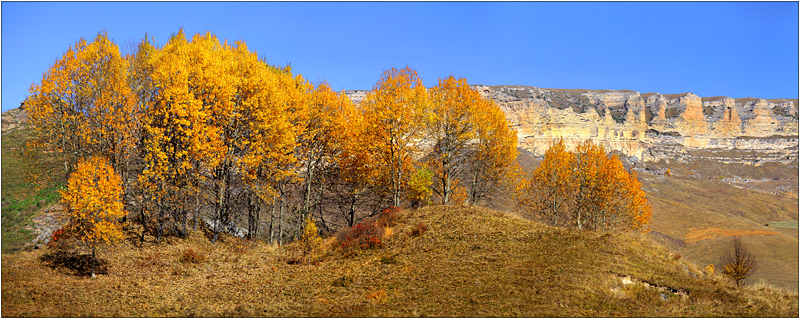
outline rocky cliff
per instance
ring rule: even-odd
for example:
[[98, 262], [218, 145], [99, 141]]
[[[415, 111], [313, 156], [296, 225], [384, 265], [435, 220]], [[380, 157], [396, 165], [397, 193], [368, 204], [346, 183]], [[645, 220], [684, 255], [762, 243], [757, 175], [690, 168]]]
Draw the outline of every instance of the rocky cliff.
[[522, 86], [492, 86], [474, 85], [482, 94], [495, 100], [504, 111], [510, 123], [518, 132], [520, 147], [542, 156], [552, 139], [562, 137], [569, 146], [588, 139], [601, 143], [608, 148], [645, 161], [657, 161], [663, 159], [691, 160], [700, 157], [725, 162], [759, 165], [764, 162], [776, 162], [789, 163], [798, 159], [798, 127], [797, 100], [734, 99], [729, 97], [702, 98], [692, 93], [678, 94], [641, 93], [633, 91], [548, 89]]
[[[759, 165], [765, 162], [791, 163], [798, 158], [798, 100], [715, 97], [703, 98], [692, 93], [676, 94], [644, 93], [622, 90], [549, 89], [524, 86], [495, 86], [473, 85], [481, 94], [491, 98], [503, 109], [510, 124], [517, 130], [520, 146], [538, 156], [543, 155], [553, 139], [561, 137], [569, 147], [589, 139], [602, 144], [607, 148], [644, 161], [658, 161], [662, 159], [683, 161], [701, 158], [728, 163], [740, 163]], [[357, 104], [363, 99], [367, 91], [356, 90], [345, 92]]]

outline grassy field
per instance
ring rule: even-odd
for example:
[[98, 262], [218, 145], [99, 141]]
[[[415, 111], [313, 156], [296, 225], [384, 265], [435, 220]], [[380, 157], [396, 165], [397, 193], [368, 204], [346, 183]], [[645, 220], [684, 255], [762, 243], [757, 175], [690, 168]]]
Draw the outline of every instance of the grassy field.
[[[496, 317], [675, 316], [798, 316], [798, 294], [761, 284], [738, 290], [720, 276], [705, 276], [695, 265], [639, 234], [607, 234], [554, 228], [485, 208], [437, 206], [400, 212], [398, 223], [386, 231], [383, 248], [364, 251], [349, 258], [339, 253], [331, 237], [324, 242], [325, 252], [316, 264], [289, 264], [299, 249], [293, 244], [277, 247], [258, 242], [252, 243], [228, 237], [214, 246], [201, 231], [184, 240], [170, 237], [168, 243], [135, 245], [135, 240], [101, 253], [105, 271], [95, 279], [85, 276], [85, 257], [59, 255], [49, 248], [2, 256], [2, 317], [98, 316], [124, 317], [133, 316], [312, 316]], [[184, 263], [179, 260], [190, 248], [203, 258], [199, 263]], [[416, 237], [411, 230], [422, 222], [428, 230]]]

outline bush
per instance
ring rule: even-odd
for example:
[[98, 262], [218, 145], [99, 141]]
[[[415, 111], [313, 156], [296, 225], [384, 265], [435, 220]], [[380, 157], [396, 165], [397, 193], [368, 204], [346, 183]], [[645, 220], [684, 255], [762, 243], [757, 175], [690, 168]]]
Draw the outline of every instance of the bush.
[[301, 249], [302, 253], [301, 257], [292, 258], [289, 262], [290, 264], [301, 263], [315, 263], [319, 256], [322, 240], [318, 233], [318, 229], [313, 218], [311, 216], [307, 216], [304, 221], [303, 233], [299, 241], [299, 245]]
[[76, 246], [75, 239], [68, 230], [67, 225], [57, 230], [52, 233], [51, 237], [46, 246], [51, 249], [62, 250], [68, 250], [73, 248]]
[[365, 222], [356, 225], [344, 232], [339, 233], [337, 236], [337, 240], [340, 244], [340, 248], [347, 254], [352, 254], [359, 250], [365, 250], [375, 248], [381, 248], [382, 246], [381, 238], [383, 234], [383, 229], [375, 222]]
[[397, 222], [398, 217], [398, 213], [402, 209], [397, 207], [393, 206], [383, 210], [378, 216], [376, 223], [380, 226], [385, 228], [394, 226]]
[[714, 274], [715, 270], [715, 268], [713, 264], [709, 264], [709, 265], [705, 267], [705, 272], [707, 276], [712, 276]]
[[201, 263], [205, 260], [205, 256], [198, 252], [196, 252], [192, 249], [188, 249], [182, 256], [181, 258], [181, 262], [184, 263]]
[[413, 229], [412, 227], [411, 233], [412, 237], [418, 237], [422, 235], [423, 233], [427, 231], [427, 227], [422, 223], [418, 223]]

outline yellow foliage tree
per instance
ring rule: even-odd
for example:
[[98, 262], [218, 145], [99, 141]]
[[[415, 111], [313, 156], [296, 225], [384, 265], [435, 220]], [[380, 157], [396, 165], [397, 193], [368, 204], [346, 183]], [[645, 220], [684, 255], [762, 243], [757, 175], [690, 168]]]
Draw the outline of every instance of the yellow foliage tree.
[[301, 135], [297, 152], [299, 161], [303, 165], [304, 177], [302, 182], [303, 196], [302, 216], [308, 215], [311, 208], [312, 192], [318, 191], [314, 185], [319, 185], [320, 176], [318, 176], [318, 172], [324, 165], [331, 166], [335, 165], [336, 156], [341, 150], [341, 139], [345, 129], [346, 119], [346, 109], [352, 108], [352, 102], [344, 93], [338, 94], [332, 90], [327, 83], [320, 83], [311, 94], [308, 119], [305, 124], [305, 128]]
[[465, 186], [469, 187], [468, 204], [475, 204], [480, 200], [490, 195], [493, 190], [497, 190], [508, 184], [516, 178], [519, 168], [516, 162], [518, 141], [516, 131], [510, 128], [506, 120], [505, 113], [491, 99], [482, 99], [477, 102], [474, 113], [475, 118], [473, 122], [476, 127], [476, 141], [472, 147], [468, 172], [470, 178], [466, 180]]
[[429, 205], [430, 204], [433, 191], [431, 187], [433, 182], [432, 180], [434, 172], [424, 165], [417, 169], [409, 178], [408, 185], [409, 189], [408, 198], [413, 208]]
[[552, 226], [566, 226], [570, 221], [570, 212], [575, 208], [572, 206], [575, 195], [576, 183], [574, 177], [575, 155], [571, 152], [567, 151], [562, 138], [553, 143], [546, 152], [543, 160], [530, 179], [524, 179], [518, 184], [517, 195], [520, 206], [525, 208], [524, 212], [530, 217], [538, 217]]
[[405, 188], [406, 178], [412, 168], [411, 161], [411, 155], [415, 149], [424, 127], [422, 123], [427, 105], [427, 92], [416, 72], [409, 67], [399, 70], [392, 68], [384, 72], [380, 80], [367, 95], [362, 102], [367, 123], [371, 126], [368, 133], [373, 135], [377, 146], [379, 164], [388, 189], [391, 191], [393, 206], [400, 207], [401, 194]]
[[315, 259], [321, 245], [322, 241], [318, 233], [318, 229], [314, 220], [311, 216], [306, 216], [303, 225], [303, 233], [300, 239], [300, 245], [303, 252], [303, 256], [312, 262]]
[[92, 158], [79, 160], [74, 171], [70, 176], [67, 183], [67, 188], [61, 192], [61, 202], [64, 207], [63, 211], [69, 221], [67, 225], [68, 232], [74, 235], [92, 250], [92, 277], [95, 277], [96, 249], [99, 245], [116, 243], [122, 239], [123, 235], [117, 219], [125, 215], [121, 199], [122, 193], [122, 181], [103, 157], [90, 157]]
[[356, 207], [362, 199], [379, 185], [380, 173], [380, 151], [376, 135], [371, 133], [372, 125], [366, 120], [364, 108], [351, 104], [344, 104], [342, 109], [343, 130], [337, 139], [340, 150], [335, 160], [337, 164], [336, 178], [340, 179], [346, 195], [348, 210], [344, 214], [349, 227], [355, 226], [356, 217]]
[[116, 44], [109, 40], [106, 33], [99, 33], [91, 43], [81, 38], [44, 74], [41, 83], [31, 85], [30, 94], [25, 103], [30, 123], [34, 128], [39, 139], [38, 145], [55, 152], [61, 159], [66, 177], [78, 159], [86, 156], [95, 155], [106, 157], [115, 170], [123, 174], [127, 172], [128, 154], [135, 146], [134, 132], [137, 122], [129, 116], [133, 113], [135, 99], [127, 82], [129, 61], [122, 57]]
[[429, 90], [431, 108], [426, 121], [428, 134], [433, 143], [433, 154], [436, 160], [435, 171], [436, 186], [433, 188], [440, 197], [443, 204], [447, 204], [457, 184], [457, 179], [463, 178], [464, 170], [468, 167], [469, 159], [472, 154], [471, 142], [477, 137], [477, 128], [480, 124], [474, 122], [480, 117], [475, 114], [487, 111], [478, 108], [491, 105], [481, 101], [481, 96], [467, 84], [466, 79], [450, 77], [439, 79], [439, 84]]

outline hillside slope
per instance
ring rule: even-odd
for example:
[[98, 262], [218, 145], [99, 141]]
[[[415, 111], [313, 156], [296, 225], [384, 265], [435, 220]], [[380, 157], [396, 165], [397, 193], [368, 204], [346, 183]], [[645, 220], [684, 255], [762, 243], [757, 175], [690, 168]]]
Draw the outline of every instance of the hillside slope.
[[[760, 285], [737, 290], [717, 276], [705, 277], [694, 265], [638, 234], [606, 234], [554, 228], [485, 208], [442, 206], [400, 212], [397, 225], [387, 230], [383, 248], [365, 251], [351, 258], [339, 255], [331, 238], [326, 241], [327, 253], [318, 264], [289, 264], [298, 249], [293, 243], [282, 248], [225, 237], [215, 246], [199, 231], [186, 240], [170, 238], [169, 243], [134, 246], [135, 240], [99, 255], [105, 260], [106, 274], [93, 279], [73, 274], [84, 271], [81, 256], [65, 257], [45, 249], [2, 256], [2, 316], [122, 316], [342, 316], [353, 317], [376, 316], [479, 316], [483, 317], [606, 316], [636, 317], [641, 316], [798, 316], [798, 295]], [[198, 263], [180, 263], [181, 256], [191, 249], [199, 256]], [[428, 228], [421, 236], [412, 236], [410, 231], [421, 223]]]

